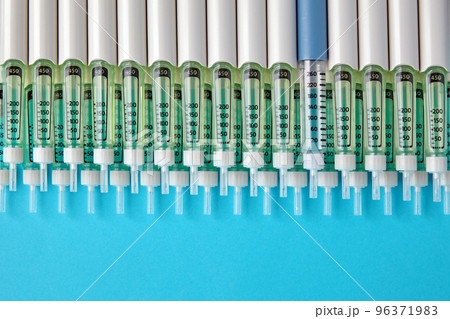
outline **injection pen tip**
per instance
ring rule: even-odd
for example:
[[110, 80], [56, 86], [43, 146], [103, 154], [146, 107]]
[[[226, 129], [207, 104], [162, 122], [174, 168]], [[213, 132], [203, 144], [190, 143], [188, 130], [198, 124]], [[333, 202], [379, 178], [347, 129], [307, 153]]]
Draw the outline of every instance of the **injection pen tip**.
[[312, 198], [317, 198], [318, 180], [318, 175], [316, 170], [310, 170], [309, 173], [310, 186], [309, 189], [309, 197]]
[[329, 187], [325, 187], [324, 202], [324, 215], [329, 216], [331, 216], [332, 209], [331, 200], [332, 202], [331, 193], [331, 188]]
[[234, 215], [241, 215], [242, 203], [242, 192], [240, 187], [235, 187], [234, 198], [234, 209], [233, 211]]
[[256, 197], [257, 195], [258, 190], [257, 179], [257, 168], [253, 167], [251, 168], [250, 169], [250, 196], [252, 197]]
[[134, 194], [138, 194], [139, 192], [139, 173], [138, 166], [136, 165], [131, 165], [130, 168], [130, 181], [131, 193]]
[[436, 202], [440, 202], [441, 200], [440, 177], [440, 173], [433, 173], [433, 201]]
[[414, 207], [414, 215], [421, 215], [421, 187], [415, 187]]
[[264, 187], [264, 195], [263, 210], [263, 214], [266, 215], [271, 215], [271, 210], [270, 193], [270, 187]]
[[198, 195], [198, 167], [196, 166], [191, 166], [190, 169], [190, 194], [193, 195]]
[[17, 189], [17, 168], [16, 163], [10, 163], [9, 166], [9, 191], [11, 192], [15, 192]]
[[294, 190], [294, 215], [298, 215], [296, 216], [302, 215], [302, 192], [300, 187], [295, 187]]
[[387, 215], [392, 215], [392, 198], [391, 187], [385, 187], [384, 198], [384, 214]]
[[404, 171], [403, 174], [403, 182], [402, 180], [403, 186], [403, 200], [406, 201], [410, 201], [411, 199], [411, 179], [410, 181], [411, 176], [411, 172], [407, 171]]
[[379, 176], [380, 178], [380, 172], [378, 171], [373, 171], [372, 174], [372, 199], [375, 200], [380, 200], [380, 181]]
[[350, 195], [349, 176], [349, 171], [343, 170], [341, 174], [342, 182], [342, 199], [350, 199]]
[[73, 163], [71, 163], [70, 166], [70, 173], [69, 178], [70, 192], [77, 192], [77, 164]]
[[36, 190], [36, 186], [34, 185], [30, 185], [29, 188], [29, 212], [32, 213], [36, 213], [37, 211], [37, 207]]
[[219, 178], [220, 186], [220, 196], [228, 196], [228, 168], [226, 167], [221, 167], [220, 170], [220, 180]]
[[205, 186], [204, 189], [204, 214], [207, 215], [211, 215], [211, 192], [210, 187]]
[[279, 175], [280, 185], [280, 197], [284, 198], [287, 197], [287, 170], [286, 168], [282, 168], [279, 170], [280, 176]]
[[361, 190], [359, 187], [355, 187], [354, 190], [354, 215], [356, 216], [360, 216], [362, 215], [362, 211], [361, 194]]
[[176, 195], [175, 210], [175, 214], [178, 215], [182, 215], [183, 213], [183, 200], [182, 187], [178, 186], [176, 188]]
[[5, 186], [4, 185], [0, 185], [0, 213], [2, 213], [6, 212], [6, 198], [5, 194], [6, 194], [5, 190]]
[[166, 165], [162, 166], [161, 166], [160, 170], [161, 178], [161, 194], [169, 194], [169, 167]]
[[87, 212], [89, 214], [94, 214], [95, 212], [95, 201], [94, 190], [94, 186], [90, 185], [88, 187], [88, 195]]
[[103, 193], [107, 193], [108, 191], [108, 165], [106, 165], [102, 164], [101, 166], [100, 164], [100, 192]]
[[47, 164], [45, 163], [40, 163], [40, 191], [43, 192], [47, 192], [48, 188], [48, 185], [47, 180], [48, 182], [47, 175]]
[[444, 215], [450, 215], [450, 186], [445, 186], [444, 189]]
[[59, 185], [58, 190], [58, 213], [63, 214], [65, 213], [65, 186], [63, 185]]
[[121, 215], [124, 214], [124, 194], [123, 187], [121, 186], [117, 186], [116, 189], [116, 213]]
[[152, 186], [148, 186], [147, 189], [147, 214], [152, 215], [154, 214], [154, 187]]

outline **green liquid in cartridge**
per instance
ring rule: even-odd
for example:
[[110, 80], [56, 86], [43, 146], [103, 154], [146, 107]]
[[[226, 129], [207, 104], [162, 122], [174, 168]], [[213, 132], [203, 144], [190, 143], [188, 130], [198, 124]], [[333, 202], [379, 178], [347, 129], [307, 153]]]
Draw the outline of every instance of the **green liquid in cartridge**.
[[394, 137], [395, 133], [394, 128], [394, 116], [395, 112], [394, 107], [394, 93], [392, 89], [392, 85], [387, 83], [387, 87], [385, 95], [386, 103], [386, 111], [385, 132], [386, 136], [385, 140], [386, 148], [386, 171], [395, 171], [396, 169], [395, 165], [394, 146]]
[[113, 144], [114, 152], [114, 163], [111, 167], [111, 169], [116, 170], [129, 170], [123, 163], [123, 126], [124, 128], [123, 120], [123, 111], [122, 90], [122, 86], [116, 83], [114, 92], [115, 98], [114, 97], [115, 108], [115, 112], [114, 135], [114, 146]]
[[173, 97], [174, 93], [174, 84], [175, 70], [171, 64], [166, 62], [157, 62], [152, 66], [153, 84], [154, 112], [155, 114], [155, 128], [156, 126], [155, 135], [156, 135], [155, 142], [156, 149], [167, 149], [173, 147], [172, 135], [174, 106], [175, 102]]
[[53, 73], [54, 68], [52, 63], [48, 61], [48, 62], [41, 61], [34, 65], [34, 82], [33, 86], [35, 118], [34, 122], [36, 130], [34, 132], [34, 142], [39, 147], [52, 147], [54, 142], [53, 137], [52, 115], [53, 81]]
[[355, 144], [356, 166], [356, 170], [361, 171], [365, 171], [364, 164], [364, 143], [363, 139], [364, 129], [364, 113], [363, 92], [361, 86], [358, 84], [355, 93]]
[[433, 159], [427, 166], [427, 171], [433, 172], [433, 201], [438, 202], [441, 200], [440, 179], [440, 175], [445, 169], [437, 166], [436, 162], [446, 157], [447, 139], [447, 135], [445, 131], [446, 127], [446, 102], [447, 82], [446, 77], [447, 71], [441, 67], [431, 67], [423, 75], [425, 83], [423, 86], [424, 91], [425, 119], [425, 157], [430, 158], [435, 157], [439, 159]]
[[23, 128], [24, 120], [22, 115], [26, 109], [26, 103], [24, 93], [25, 66], [21, 61], [15, 60], [8, 60], [3, 66], [2, 83], [3, 81], [3, 108], [5, 133], [4, 134], [4, 140], [5, 146], [15, 159], [9, 163], [9, 187], [10, 191], [16, 191], [17, 183], [17, 169], [16, 164], [22, 162], [20, 158], [20, 150], [12, 150], [15, 149], [22, 149], [24, 146]]
[[334, 133], [335, 135], [334, 126], [334, 113], [333, 100], [333, 96], [330, 84], [327, 84], [326, 97], [326, 138], [324, 154], [324, 170], [330, 171], [334, 171], [335, 167], [334, 154], [335, 156], [334, 143]]
[[212, 69], [213, 77], [213, 96], [215, 111], [215, 123], [216, 148], [217, 150], [226, 151], [230, 149], [232, 145], [231, 141], [232, 137], [232, 131], [235, 119], [232, 118], [236, 112], [234, 105], [233, 89], [234, 75], [231, 65], [224, 63], [219, 63]]
[[114, 141], [115, 108], [114, 101], [115, 92], [114, 75], [114, 68], [107, 63], [102, 61], [95, 61], [91, 63], [92, 85], [92, 98], [94, 123], [94, 140], [95, 148], [104, 149], [109, 149], [113, 147]]

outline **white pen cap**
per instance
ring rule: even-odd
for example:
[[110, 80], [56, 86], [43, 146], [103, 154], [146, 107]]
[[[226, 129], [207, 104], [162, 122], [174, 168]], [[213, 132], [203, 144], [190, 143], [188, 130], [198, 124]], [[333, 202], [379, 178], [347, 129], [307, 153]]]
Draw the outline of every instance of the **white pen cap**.
[[205, 0], [177, 0], [177, 20], [178, 42], [178, 62], [179, 66], [188, 61], [194, 61], [199, 63], [202, 65], [206, 65], [207, 61], [206, 45], [206, 5]]
[[75, 59], [80, 61], [86, 65], [87, 59], [87, 4], [86, 0], [79, 0], [75, 1], [67, 0], [59, 0], [58, 5], [58, 39], [59, 57], [58, 62], [61, 64], [70, 59]]
[[207, 20], [208, 52], [208, 66], [211, 67], [218, 62], [227, 62], [233, 66], [236, 66], [237, 62], [237, 50], [236, 27], [236, 1], [211, 0], [207, 0]]
[[358, 0], [358, 26], [359, 68], [362, 69], [369, 65], [376, 65], [381, 66], [384, 70], [389, 70], [388, 43], [388, 21], [387, 0]]
[[28, 64], [28, 29], [27, 25], [28, 21], [28, 17], [27, 13], [28, 7], [28, 0], [1, 0], [0, 19], [0, 62], [2, 65], [5, 61], [14, 59], [22, 61], [24, 64]]
[[433, 66], [442, 66], [448, 70], [447, 52], [449, 39], [448, 36], [448, 0], [419, 0], [419, 21], [420, 43], [420, 67], [422, 72]]
[[30, 64], [34, 64], [37, 60], [44, 59], [52, 61], [55, 64], [57, 64], [57, 46], [58, 42], [57, 35], [57, 28], [58, 24], [57, 19], [57, 0], [35, 0], [29, 2], [29, 22], [28, 26], [29, 30], [29, 58], [28, 60]]
[[95, 60], [102, 60], [107, 62], [112, 65], [117, 65], [117, 46], [116, 23], [116, 0], [96, 0], [94, 1], [88, 1], [88, 54], [89, 64]]
[[176, 13], [176, 0], [147, 0], [147, 17], [148, 39], [148, 65], [150, 66], [157, 61], [168, 61], [173, 65], [177, 65], [177, 46]]
[[267, 0], [267, 30], [268, 66], [271, 67], [277, 63], [286, 63], [295, 68], [297, 67], [297, 25], [296, 18], [297, 14], [296, 7], [296, 0]]
[[358, 69], [358, 58], [357, 15], [357, 0], [328, 0], [327, 5], [328, 19], [328, 34], [329, 56], [329, 69], [332, 69], [335, 65], [342, 64], [348, 65], [354, 69]]
[[240, 68], [243, 64], [251, 62], [260, 64], [263, 68], [267, 68], [266, 25], [266, 0], [237, 0], [237, 19], [238, 41], [238, 65]]
[[117, 7], [118, 41], [118, 55], [119, 65], [125, 61], [134, 61], [141, 65], [147, 65], [147, 59], [146, 10], [146, 0], [117, 0]]
[[418, 17], [418, 7], [416, 1], [404, 0], [389, 0], [389, 42], [390, 64], [391, 70], [400, 65], [408, 65], [417, 70], [419, 69], [419, 40]]

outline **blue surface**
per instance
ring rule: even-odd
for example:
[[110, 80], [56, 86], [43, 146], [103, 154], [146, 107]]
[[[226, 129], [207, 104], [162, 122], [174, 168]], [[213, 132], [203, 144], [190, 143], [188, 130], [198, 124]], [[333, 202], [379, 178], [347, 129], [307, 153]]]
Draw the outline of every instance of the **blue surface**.
[[[28, 188], [20, 185], [16, 194], [8, 194], [8, 213], [0, 215], [0, 300], [74, 300], [82, 296], [81, 300], [231, 300], [350, 300], [366, 300], [370, 298], [287, 214], [274, 204], [271, 216], [262, 216], [262, 190], [256, 199], [248, 198], [248, 188], [244, 193], [244, 212], [242, 216], [232, 216], [232, 198], [219, 198], [217, 189], [213, 194], [213, 216], [202, 216], [202, 189], [197, 199], [186, 195], [184, 216], [174, 216], [173, 206], [155, 223], [156, 219], [170, 206], [174, 198], [174, 189], [168, 197], [156, 196], [156, 216], [148, 216], [145, 212], [146, 194], [144, 188], [137, 197], [126, 192], [126, 214], [122, 216], [115, 215], [115, 195], [113, 187], [108, 195], [97, 194], [96, 215], [86, 215], [86, 189], [80, 185], [78, 194], [67, 194], [67, 212], [64, 216], [57, 213], [57, 194], [54, 186], [45, 194], [38, 194], [38, 214], [28, 214]], [[331, 217], [322, 216], [322, 189], [317, 200], [304, 199], [304, 215], [294, 218], [375, 300], [413, 300], [448, 299], [450, 290], [450, 216], [443, 216], [441, 203], [432, 203], [431, 187], [425, 190], [423, 200], [424, 216], [412, 216], [412, 203], [400, 202], [401, 190], [399, 186], [394, 192], [394, 216], [383, 216], [383, 202], [372, 202], [369, 198], [370, 189], [364, 189], [363, 217], [352, 216], [352, 202], [338, 200], [339, 190], [333, 191], [335, 211]], [[292, 190], [289, 189], [290, 199], [279, 199], [274, 189], [273, 196], [288, 212], [292, 213]], [[103, 272], [104, 274], [86, 293], [82, 295]]]
[[297, 0], [297, 31], [298, 39], [297, 43], [298, 47], [298, 60], [328, 60], [327, 31], [327, 4], [326, 0]]

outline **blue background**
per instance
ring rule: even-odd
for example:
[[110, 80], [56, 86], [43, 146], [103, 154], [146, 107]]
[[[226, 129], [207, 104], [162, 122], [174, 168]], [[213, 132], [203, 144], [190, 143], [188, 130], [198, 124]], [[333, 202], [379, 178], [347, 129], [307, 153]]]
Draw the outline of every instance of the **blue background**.
[[[423, 216], [413, 216], [413, 202], [402, 203], [400, 187], [395, 188], [393, 216], [383, 216], [383, 201], [375, 202], [370, 200], [370, 187], [363, 191], [363, 217], [353, 217], [353, 202], [340, 200], [340, 188], [333, 191], [333, 217], [322, 216], [322, 189], [317, 200], [308, 200], [304, 189], [304, 216], [295, 217], [297, 224], [274, 203], [271, 216], [262, 216], [262, 190], [257, 198], [248, 198], [248, 189], [244, 191], [243, 216], [232, 215], [232, 188], [228, 198], [220, 198], [216, 189], [213, 193], [213, 214], [205, 217], [202, 213], [203, 190], [198, 197], [184, 196], [185, 215], [175, 216], [173, 206], [149, 229], [150, 225], [173, 203], [175, 192], [165, 196], [156, 193], [156, 215], [145, 215], [146, 193], [142, 187], [139, 195], [131, 195], [126, 189], [126, 213], [120, 216], [115, 214], [115, 190], [112, 186], [108, 195], [96, 194], [96, 215], [86, 215], [86, 189], [80, 185], [78, 194], [66, 193], [67, 212], [63, 215], [57, 213], [57, 189], [49, 184], [49, 193], [38, 193], [38, 214], [28, 214], [28, 188], [20, 184], [17, 193], [7, 193], [7, 213], [0, 215], [0, 300], [75, 300], [82, 295], [81, 300], [370, 300], [369, 294], [376, 300], [448, 300], [450, 289], [450, 216], [443, 216], [442, 203], [432, 203], [431, 186], [423, 190]], [[271, 191], [277, 201], [292, 215], [292, 188], [287, 199], [278, 198], [278, 189]], [[329, 257], [331, 256], [366, 290], [367, 294]], [[117, 260], [115, 264], [89, 289], [92, 283]]]

